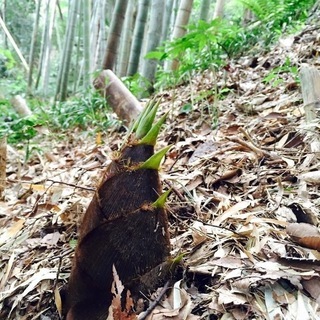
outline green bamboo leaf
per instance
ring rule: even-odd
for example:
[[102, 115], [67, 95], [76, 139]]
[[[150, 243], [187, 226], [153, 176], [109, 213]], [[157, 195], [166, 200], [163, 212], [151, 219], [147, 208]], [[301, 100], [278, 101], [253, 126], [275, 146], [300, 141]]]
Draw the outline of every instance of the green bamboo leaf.
[[157, 138], [160, 130], [162, 126], [166, 119], [168, 113], [165, 113], [156, 124], [152, 126], [148, 133], [139, 141], [139, 144], [153, 145], [153, 147], [156, 143]]
[[161, 195], [152, 205], [153, 207], [158, 208], [164, 208], [164, 206], [169, 194], [170, 194], [171, 190], [170, 188], [169, 190], [168, 190]]
[[151, 169], [158, 170], [160, 166], [161, 161], [165, 155], [167, 151], [171, 148], [171, 145], [160, 150], [156, 153], [153, 155], [142, 164], [139, 169]]
[[140, 120], [136, 129], [136, 137], [137, 139], [141, 139], [149, 132], [151, 128], [157, 112], [160, 103], [160, 99], [156, 102], [152, 101], [150, 103], [150, 108], [149, 105], [148, 105], [143, 117]]

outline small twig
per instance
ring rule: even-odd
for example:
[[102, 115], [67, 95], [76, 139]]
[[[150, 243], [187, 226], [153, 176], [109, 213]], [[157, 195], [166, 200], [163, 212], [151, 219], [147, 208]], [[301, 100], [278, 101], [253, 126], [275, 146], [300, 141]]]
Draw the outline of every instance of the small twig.
[[270, 153], [259, 148], [252, 143], [248, 142], [245, 141], [237, 137], [225, 137], [230, 141], [235, 142], [253, 151], [259, 156], [264, 156], [270, 158], [276, 158], [275, 156]]
[[[38, 195], [36, 200], [33, 206], [32, 211], [27, 215], [29, 216], [35, 214], [37, 212], [39, 203], [42, 198], [43, 200], [44, 195], [48, 193], [46, 192], [52, 187], [53, 183], [48, 187], [46, 187], [45, 192], [40, 195]], [[32, 188], [33, 183], [31, 186], [30, 184], [29, 190], [32, 189]]]
[[56, 276], [53, 287], [53, 291], [55, 290], [59, 279], [59, 276], [61, 268], [62, 263], [62, 259], [60, 256], [59, 261], [59, 262]]
[[159, 294], [156, 298], [149, 306], [147, 310], [143, 312], [138, 316], [138, 320], [145, 320], [151, 313], [160, 302], [161, 301], [163, 297], [166, 293], [169, 287], [170, 281], [167, 281]]
[[183, 201], [181, 202], [185, 201], [185, 199], [179, 190], [174, 186], [173, 185], [171, 182], [165, 179], [164, 181], [175, 193], [178, 197], [180, 201]]
[[24, 183], [32, 185], [37, 185], [42, 184], [46, 181], [47, 181], [54, 183], [49, 187], [47, 189], [51, 188], [53, 184], [59, 184], [65, 185], [76, 188], [95, 192], [96, 190], [96, 188], [85, 187], [74, 184], [61, 181], [54, 180], [49, 178], [45, 179], [43, 179], [39, 181], [35, 182], [25, 181], [27, 180], [15, 179], [7, 179], [7, 182], [12, 183]]
[[183, 153], [181, 153], [178, 157], [177, 156], [175, 160], [168, 170], [168, 172], [171, 172], [173, 168], [181, 157], [183, 156]]
[[51, 179], [46, 179], [46, 180], [57, 184], [61, 184], [76, 188], [90, 191], [96, 191], [96, 189], [94, 188], [89, 187], [85, 187], [70, 183], [59, 181], [58, 181]]
[[254, 141], [253, 140], [247, 131], [245, 130], [241, 127], [237, 130], [240, 132], [248, 139], [248, 141], [254, 145], [255, 145]]
[[[216, 242], [217, 240], [215, 236], [212, 236], [205, 232], [191, 226], [180, 218], [175, 215], [174, 216], [175, 220], [176, 219], [187, 228], [198, 233], [203, 236]], [[242, 238], [244, 236], [239, 233], [235, 231], [230, 229], [230, 228], [214, 225], [210, 223], [205, 222], [197, 218], [193, 220], [196, 221], [197, 221], [203, 224], [203, 225], [207, 225], [212, 227], [215, 228], [226, 231], [238, 236], [240, 238]]]
[[57, 256], [52, 257], [51, 260], [57, 259], [61, 259], [66, 256], [73, 252], [75, 250], [72, 248], [70, 249], [68, 249], [63, 253]]
[[[305, 29], [301, 32], [295, 36], [294, 35], [294, 40], [296, 41], [304, 35], [304, 34], [312, 32], [318, 30], [320, 28], [318, 25], [317, 27], [307, 28]], [[313, 12], [318, 9], [317, 7], [313, 10], [311, 11]], [[310, 14], [311, 16], [311, 13]]]

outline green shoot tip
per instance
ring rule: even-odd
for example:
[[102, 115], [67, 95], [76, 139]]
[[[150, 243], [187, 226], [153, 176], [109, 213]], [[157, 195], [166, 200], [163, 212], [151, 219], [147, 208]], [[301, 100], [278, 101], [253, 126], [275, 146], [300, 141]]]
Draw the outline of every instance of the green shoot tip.
[[171, 189], [168, 190], [161, 195], [152, 205], [154, 206], [152, 207], [159, 208], [164, 208], [164, 206], [168, 197], [169, 193], [170, 195]]
[[139, 144], [153, 145], [153, 147], [156, 143], [157, 138], [159, 134], [160, 130], [166, 119], [168, 113], [167, 113], [163, 115], [155, 125], [153, 125], [149, 131], [139, 142]]
[[167, 152], [171, 147], [171, 145], [168, 146], [160, 150], [156, 153], [153, 155], [143, 163], [142, 164], [140, 167], [140, 169], [151, 169], [158, 170], [160, 166], [161, 161]]

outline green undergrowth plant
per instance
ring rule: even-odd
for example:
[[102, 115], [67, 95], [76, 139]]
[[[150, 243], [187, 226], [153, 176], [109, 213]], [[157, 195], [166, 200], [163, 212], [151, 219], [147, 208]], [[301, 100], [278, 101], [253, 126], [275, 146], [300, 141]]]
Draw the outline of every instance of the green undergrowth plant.
[[274, 68], [269, 73], [263, 80], [263, 82], [270, 84], [274, 87], [284, 82], [285, 80], [283, 77], [283, 75], [287, 74], [291, 75], [295, 82], [298, 83], [300, 82], [299, 75], [298, 67], [292, 64], [289, 58], [287, 57], [285, 62], [284, 64]]
[[8, 99], [4, 99], [0, 100], [0, 136], [7, 136], [8, 143], [15, 144], [28, 142], [33, 139], [41, 132], [40, 128], [46, 128], [53, 134], [57, 134], [70, 131], [77, 128], [85, 132], [93, 133], [105, 130], [111, 127], [118, 125], [118, 121], [113, 116], [111, 110], [107, 105], [104, 98], [96, 93], [90, 93], [85, 95], [73, 98], [65, 102], [52, 105], [47, 101], [43, 100], [29, 99], [27, 102], [33, 113], [29, 116], [25, 117], [20, 117], [12, 108]]
[[315, 4], [316, 0], [237, 0], [253, 13], [257, 21], [261, 21], [263, 23], [261, 27], [265, 26], [267, 31], [274, 35], [280, 34], [284, 32], [292, 32], [297, 26], [300, 27], [303, 22], [304, 22], [308, 15], [308, 10]]
[[179, 67], [174, 73], [161, 69], [157, 75], [157, 84], [166, 84], [167, 81], [172, 81], [172, 76], [181, 78], [188, 77], [191, 72], [213, 68], [218, 68], [224, 63], [226, 59], [232, 57], [242, 47], [243, 39], [244, 38], [237, 26], [222, 19], [216, 19], [209, 23], [201, 20], [196, 23], [188, 27], [188, 33], [184, 36], [166, 44], [159, 51], [147, 53], [147, 58], [153, 59], [157, 59], [161, 61], [170, 60], [179, 60]]
[[316, 1], [314, 0], [241, 0], [237, 1], [242, 4], [242, 10], [248, 9], [253, 13], [254, 17], [250, 23], [246, 23], [236, 15], [227, 19], [217, 19], [207, 22], [200, 20], [197, 23], [189, 25], [187, 34], [182, 37], [166, 43], [156, 51], [148, 53], [146, 57], [150, 59], [155, 59], [160, 61], [162, 65], [166, 66], [167, 62], [175, 60], [179, 62], [178, 69], [173, 71], [161, 66], [156, 76], [156, 88], [175, 86], [179, 83], [186, 81], [192, 74], [208, 69], [213, 69], [218, 70], [222, 66], [228, 64], [228, 60], [246, 54], [250, 51], [262, 51], [269, 50], [271, 45], [285, 32], [294, 32], [301, 26], [307, 17], [308, 11]]
[[37, 114], [34, 114], [30, 116], [21, 118], [12, 108], [8, 99], [0, 99], [0, 136], [7, 136], [8, 142], [13, 144], [32, 139], [36, 134], [37, 132], [35, 128], [40, 125], [43, 125], [43, 121], [39, 118]]
[[122, 80], [123, 82], [129, 90], [133, 95], [139, 98], [144, 98], [148, 97], [153, 93], [148, 91], [148, 88], [152, 88], [152, 86], [149, 80], [138, 73], [137, 73], [132, 76], [123, 77]]
[[8, 77], [15, 66], [15, 61], [10, 51], [6, 49], [0, 49], [0, 77], [3, 78]]
[[212, 69], [217, 70], [231, 59], [247, 51], [260, 41], [260, 33], [258, 28], [253, 28], [247, 29], [235, 22], [222, 19], [216, 19], [210, 22], [199, 20], [196, 24], [188, 26], [188, 33], [184, 36], [166, 44], [156, 52], [150, 52], [146, 57], [152, 59], [157, 59], [163, 62], [167, 60], [171, 61], [175, 60], [179, 61], [178, 69], [173, 72], [168, 71], [164, 68], [160, 68], [157, 74], [156, 87], [163, 87], [171, 86], [184, 81], [196, 72], [200, 72], [207, 69]]
[[[131, 76], [122, 77], [121, 79], [122, 81], [132, 94], [139, 99], [143, 99], [148, 98], [160, 87], [157, 84], [138, 73], [135, 74]], [[177, 84], [177, 81], [175, 81], [175, 77], [174, 76], [173, 78], [172, 74], [168, 75], [167, 79], [173, 79]]]
[[0, 100], [0, 137], [5, 136], [7, 137], [7, 141], [9, 144], [13, 144], [19, 149], [24, 150], [24, 161], [27, 161], [34, 152], [39, 152], [40, 148], [38, 144], [32, 142], [36, 137], [39, 132], [37, 129], [45, 125], [44, 120], [36, 113], [26, 117], [20, 117], [12, 110], [11, 106], [7, 100]]
[[97, 131], [105, 130], [111, 126], [115, 126], [118, 122], [112, 115], [111, 109], [107, 104], [104, 98], [94, 91], [93, 93], [86, 94], [74, 97], [64, 102], [58, 102], [53, 106], [48, 114], [52, 120], [49, 124], [57, 128], [67, 129], [69, 128], [78, 127], [84, 130], [88, 128], [93, 128]]

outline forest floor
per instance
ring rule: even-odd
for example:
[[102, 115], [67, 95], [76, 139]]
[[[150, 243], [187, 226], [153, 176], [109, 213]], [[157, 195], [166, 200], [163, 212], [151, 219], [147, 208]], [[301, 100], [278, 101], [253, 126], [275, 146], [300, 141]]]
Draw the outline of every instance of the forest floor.
[[[304, 63], [319, 67], [320, 41], [317, 28], [312, 25], [294, 37], [283, 39], [268, 53], [258, 53], [232, 61], [220, 72], [207, 71], [192, 78], [190, 82], [161, 93], [162, 104], [160, 114], [170, 110], [166, 125], [160, 136], [157, 149], [169, 144], [173, 145], [162, 166], [161, 175], [164, 189], [173, 188], [168, 203], [173, 257], [183, 253], [185, 272], [182, 281], [175, 283], [175, 289], [152, 313], [149, 319], [320, 319], [320, 253], [312, 248], [319, 248], [320, 235], [312, 228], [318, 225], [320, 204], [319, 189], [319, 155], [312, 153], [311, 146], [314, 140], [313, 127], [306, 123], [298, 69]], [[0, 202], [0, 319], [59, 319], [59, 290], [68, 279], [80, 221], [93, 195], [103, 169], [110, 163], [113, 151], [121, 145], [124, 134], [114, 130], [103, 135], [103, 144], [97, 144], [95, 138], [80, 130], [63, 137], [45, 131], [36, 143], [37, 148], [25, 163], [23, 153], [12, 146], [8, 148], [7, 185], [4, 201]]]

